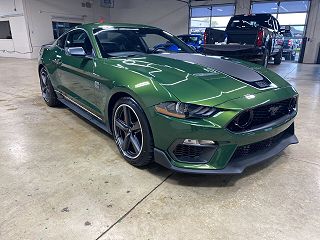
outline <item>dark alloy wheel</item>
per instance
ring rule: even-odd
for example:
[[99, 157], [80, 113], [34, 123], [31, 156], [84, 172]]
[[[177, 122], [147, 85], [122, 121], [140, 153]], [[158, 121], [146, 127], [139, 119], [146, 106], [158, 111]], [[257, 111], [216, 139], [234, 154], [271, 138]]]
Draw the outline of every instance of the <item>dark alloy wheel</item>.
[[131, 164], [135, 166], [143, 166], [148, 164], [152, 161], [153, 155], [153, 141], [149, 125], [144, 113], [140, 106], [131, 98], [126, 97], [120, 99], [116, 104], [114, 108], [112, 121], [113, 131], [114, 138], [118, 148], [123, 157]]
[[114, 129], [115, 139], [121, 150], [124, 155], [129, 158], [133, 159], [139, 156], [142, 150], [143, 140], [143, 134], [141, 125], [137, 115], [133, 109], [129, 105], [125, 104], [121, 104], [116, 110], [114, 118]]
[[50, 90], [48, 84], [48, 76], [47, 72], [45, 68], [42, 68], [40, 72], [40, 83], [42, 94], [43, 99], [47, 102], [49, 102], [49, 98]]
[[55, 93], [52, 85], [50, 79], [49, 75], [45, 67], [42, 67], [40, 70], [39, 74], [40, 80], [40, 84], [42, 96], [48, 106], [53, 107], [59, 105], [59, 102]]

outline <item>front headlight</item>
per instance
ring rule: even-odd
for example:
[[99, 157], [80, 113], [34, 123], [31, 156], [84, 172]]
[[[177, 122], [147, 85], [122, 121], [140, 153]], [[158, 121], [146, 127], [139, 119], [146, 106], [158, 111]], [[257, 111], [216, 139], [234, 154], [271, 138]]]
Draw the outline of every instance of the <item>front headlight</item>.
[[155, 106], [155, 110], [160, 113], [165, 115], [174, 117], [179, 118], [204, 118], [209, 117], [213, 115], [218, 112], [218, 109], [211, 107], [203, 106], [192, 104], [177, 102], [165, 102], [159, 104]]

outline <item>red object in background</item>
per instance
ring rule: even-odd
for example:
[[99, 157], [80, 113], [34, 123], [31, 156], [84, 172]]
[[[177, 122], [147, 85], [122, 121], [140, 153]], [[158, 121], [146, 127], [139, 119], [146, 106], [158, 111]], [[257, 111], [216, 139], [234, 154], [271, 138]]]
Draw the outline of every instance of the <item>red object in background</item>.
[[260, 47], [263, 45], [263, 31], [258, 31], [258, 33], [256, 43], [257, 46]]
[[292, 46], [293, 45], [293, 41], [294, 40], [290, 39], [288, 41], [288, 46]]
[[102, 17], [100, 17], [98, 21], [100, 23], [106, 22], [104, 21], [106, 20]]

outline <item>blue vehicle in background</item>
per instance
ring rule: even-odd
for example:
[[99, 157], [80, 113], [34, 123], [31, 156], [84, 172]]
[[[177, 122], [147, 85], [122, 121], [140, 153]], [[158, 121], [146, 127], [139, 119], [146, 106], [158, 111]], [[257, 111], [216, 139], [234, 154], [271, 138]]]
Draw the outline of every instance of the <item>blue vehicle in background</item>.
[[203, 40], [203, 36], [200, 34], [188, 34], [184, 35], [179, 35], [178, 38], [180, 39], [188, 45], [194, 47], [196, 51], [200, 53], [203, 52], [203, 45], [204, 41]]
[[[184, 42], [189, 46], [193, 48], [198, 52], [201, 53], [203, 52], [203, 36], [200, 34], [185, 34], [187, 35], [182, 35], [176, 36]], [[179, 52], [180, 49], [175, 45], [170, 43], [163, 43], [165, 44], [161, 44], [156, 47], [157, 49], [161, 49], [165, 51], [172, 52]]]

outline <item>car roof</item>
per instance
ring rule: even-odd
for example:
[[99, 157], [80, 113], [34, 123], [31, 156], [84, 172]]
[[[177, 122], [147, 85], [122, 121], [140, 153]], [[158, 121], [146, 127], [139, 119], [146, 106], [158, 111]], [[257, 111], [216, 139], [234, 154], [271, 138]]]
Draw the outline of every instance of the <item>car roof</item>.
[[268, 13], [259, 13], [255, 14], [242, 14], [234, 15], [234, 17], [241, 16], [270, 16], [271, 15], [272, 17], [272, 14]]
[[100, 23], [89, 23], [80, 25], [77, 27], [81, 27], [86, 29], [101, 28], [113, 28], [111, 27], [118, 28], [149, 28], [158, 29], [158, 28], [151, 26], [140, 24], [121, 23], [116, 23], [102, 22]]

